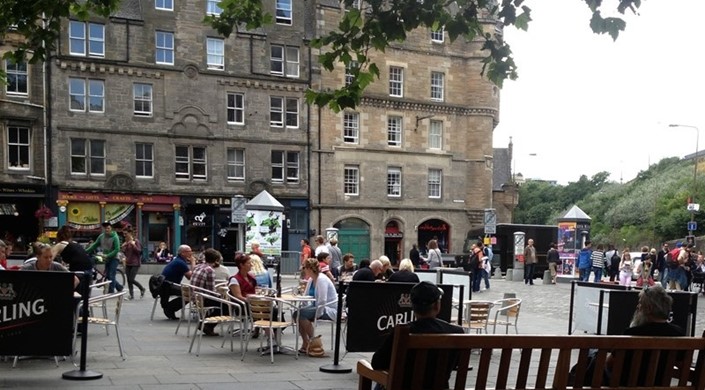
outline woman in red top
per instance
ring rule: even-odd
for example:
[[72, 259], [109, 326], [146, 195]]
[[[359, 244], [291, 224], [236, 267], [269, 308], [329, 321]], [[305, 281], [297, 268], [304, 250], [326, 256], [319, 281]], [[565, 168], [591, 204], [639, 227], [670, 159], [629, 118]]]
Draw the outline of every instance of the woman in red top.
[[257, 283], [254, 277], [250, 273], [252, 266], [251, 260], [249, 256], [245, 254], [240, 253], [235, 256], [235, 263], [238, 268], [238, 272], [229, 278], [229, 288], [232, 295], [241, 300], [246, 301], [248, 295], [252, 295], [255, 294]]

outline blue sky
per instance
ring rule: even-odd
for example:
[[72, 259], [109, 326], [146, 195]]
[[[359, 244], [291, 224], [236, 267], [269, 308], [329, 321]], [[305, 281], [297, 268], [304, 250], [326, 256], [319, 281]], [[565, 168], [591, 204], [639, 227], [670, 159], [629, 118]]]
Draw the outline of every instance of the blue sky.
[[[532, 21], [528, 32], [507, 28], [505, 35], [512, 48], [520, 71], [517, 81], [507, 81], [501, 93], [500, 125], [495, 129], [493, 141], [495, 147], [505, 147], [513, 136], [517, 172], [523, 173], [525, 177], [557, 180], [562, 184], [577, 180], [581, 174], [592, 175], [600, 171], [609, 171], [611, 181], [630, 180], [641, 170], [665, 157], [686, 155], [695, 152], [696, 130], [688, 128], [668, 128], [670, 122], [700, 127], [702, 133], [700, 149], [705, 149], [705, 26], [700, 20], [705, 13], [705, 0], [644, 0], [638, 15], [627, 15], [627, 29], [615, 42], [608, 36], [594, 35], [589, 28], [590, 12], [583, 0], [527, 0], [526, 4], [532, 8]], [[617, 4], [614, 0], [607, 0], [605, 4]]]

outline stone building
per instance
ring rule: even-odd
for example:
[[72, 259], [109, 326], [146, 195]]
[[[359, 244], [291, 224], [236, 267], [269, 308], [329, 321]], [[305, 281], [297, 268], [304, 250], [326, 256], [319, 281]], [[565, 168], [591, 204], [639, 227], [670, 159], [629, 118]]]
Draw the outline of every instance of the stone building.
[[[52, 162], [47, 157], [46, 119], [44, 82], [47, 76], [44, 64], [30, 64], [26, 61], [16, 62], [8, 59], [2, 61], [2, 68], [7, 76], [7, 83], [0, 86], [0, 138], [4, 146], [0, 149], [1, 162], [0, 169], [0, 238], [13, 244], [16, 253], [24, 253], [30, 241], [36, 239], [43, 229], [43, 220], [35, 217], [35, 213], [46, 203], [48, 177], [47, 172], [47, 164]], [[13, 51], [23, 38], [12, 29], [0, 37], [0, 56], [9, 51]]]
[[[481, 41], [467, 42], [460, 38], [451, 44], [445, 32], [419, 29], [409, 33], [405, 42], [395, 43], [383, 53], [370, 54], [380, 69], [380, 79], [369, 86], [359, 107], [338, 113], [314, 107], [312, 114], [311, 152], [311, 225], [318, 231], [337, 227], [340, 247], [355, 254], [357, 259], [387, 255], [392, 261], [407, 257], [413, 243], [418, 243], [422, 251], [430, 239], [437, 238], [443, 252], [462, 253], [465, 234], [470, 227], [481, 223], [484, 209], [492, 206], [492, 133], [498, 122], [499, 89], [481, 75]], [[337, 0], [319, 1], [316, 11], [319, 35], [336, 26], [342, 11]], [[314, 64], [314, 72], [321, 77], [314, 81], [314, 88], [340, 88], [346, 81], [346, 69], [342, 64], [332, 73], [318, 70]], [[486, 19], [487, 31], [494, 31], [494, 21]]]
[[101, 221], [109, 221], [121, 228], [135, 228], [148, 253], [162, 240], [172, 249], [185, 242], [195, 248], [215, 246], [230, 261], [233, 250], [244, 250], [245, 225], [231, 222], [231, 199], [238, 194], [249, 199], [265, 188], [285, 206], [287, 217], [283, 247], [298, 249], [300, 239], [308, 236], [308, 135], [311, 125], [303, 94], [311, 83], [310, 57], [306, 43], [312, 32], [313, 3], [291, 0], [263, 1], [265, 11], [276, 16], [274, 23], [256, 31], [240, 31], [225, 39], [202, 21], [207, 14], [219, 12], [217, 0], [178, 1], [172, 0], [122, 0], [119, 10], [109, 18], [92, 17], [87, 21], [65, 20], [56, 53], [51, 57], [52, 169], [60, 224], [68, 223], [93, 238]]

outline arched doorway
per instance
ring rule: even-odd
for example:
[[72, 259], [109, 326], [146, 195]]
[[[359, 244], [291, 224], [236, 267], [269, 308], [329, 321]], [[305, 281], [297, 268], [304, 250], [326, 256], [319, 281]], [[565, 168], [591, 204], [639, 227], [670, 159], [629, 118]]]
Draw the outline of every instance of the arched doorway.
[[395, 220], [391, 220], [385, 225], [384, 242], [384, 253], [390, 260], [393, 265], [397, 265], [403, 257], [402, 252], [402, 245], [403, 233], [398, 222]]
[[333, 225], [338, 229], [338, 246], [341, 250], [343, 254], [348, 253], [352, 253], [355, 258], [355, 262], [358, 263], [363, 259], [370, 259], [370, 226], [364, 221], [357, 218], [346, 218]]
[[439, 249], [444, 253], [451, 253], [450, 240], [451, 238], [450, 233], [450, 225], [445, 221], [438, 219], [429, 219], [420, 224], [417, 229], [417, 236], [419, 244], [419, 250], [426, 254], [427, 250], [427, 245], [430, 240], [435, 239], [438, 241]]

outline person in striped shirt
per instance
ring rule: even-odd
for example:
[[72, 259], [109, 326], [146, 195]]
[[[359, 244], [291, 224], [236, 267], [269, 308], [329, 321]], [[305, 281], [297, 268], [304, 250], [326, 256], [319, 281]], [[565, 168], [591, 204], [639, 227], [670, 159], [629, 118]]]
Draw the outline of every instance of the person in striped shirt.
[[601, 244], [599, 244], [596, 249], [591, 253], [592, 270], [594, 274], [594, 282], [600, 282], [602, 278], [602, 275], [605, 263], [605, 257], [604, 246]]

